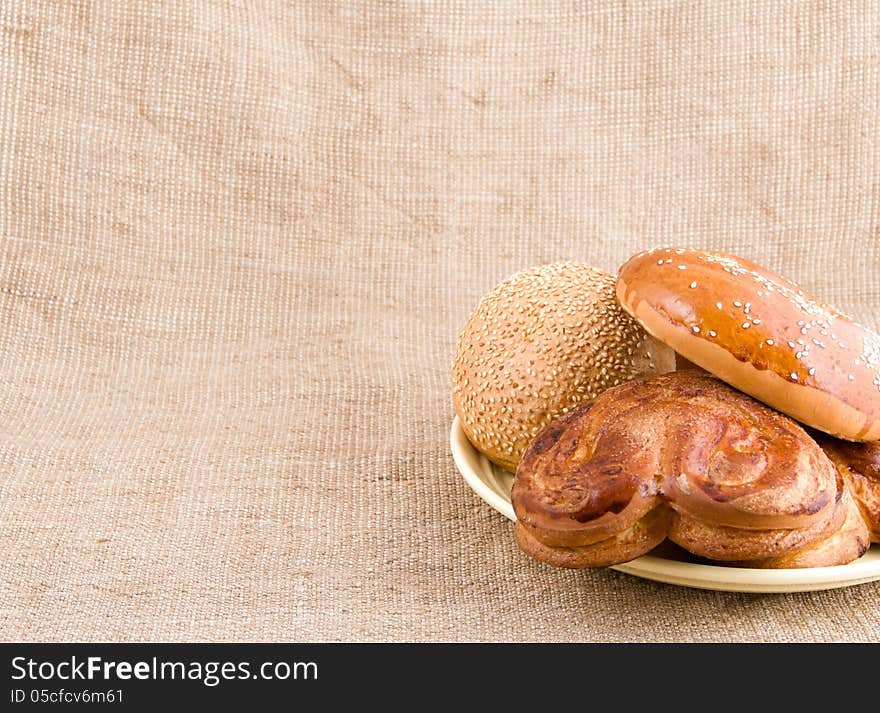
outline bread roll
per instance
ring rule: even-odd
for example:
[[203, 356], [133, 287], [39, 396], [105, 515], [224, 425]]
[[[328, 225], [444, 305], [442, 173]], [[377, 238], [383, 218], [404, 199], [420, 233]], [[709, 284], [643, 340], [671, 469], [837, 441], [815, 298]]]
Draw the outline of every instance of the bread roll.
[[864, 521], [868, 528], [871, 541], [880, 543], [880, 442], [862, 443], [855, 443], [832, 438], [823, 434], [816, 434], [817, 440], [838, 469], [852, 494]]
[[[821, 448], [798, 423], [697, 369], [632, 380], [612, 388], [551, 422], [529, 445], [516, 471], [512, 493], [517, 543], [530, 556], [553, 565], [569, 567], [613, 565], [644, 554], [663, 540], [664, 530], [673, 541], [696, 555], [733, 562], [762, 559], [762, 566], [798, 566], [797, 561], [815, 562], [819, 557], [788, 560], [772, 559], [831, 537], [842, 528], [848, 515], [843, 505], [843, 480]], [[835, 559], [860, 548], [836, 546], [824, 552]]]
[[880, 336], [812, 296], [788, 280], [745, 259], [710, 251], [663, 248], [637, 254], [620, 268], [616, 289], [620, 303], [647, 331], [687, 359], [743, 391], [807, 425], [844, 439], [859, 441], [880, 440]]
[[845, 488], [842, 493], [841, 507], [845, 516], [839, 526], [827, 536], [818, 540], [771, 557], [740, 562], [740, 566], [755, 568], [767, 568], [780, 569], [835, 566], [849, 563], [859, 558], [866, 552], [870, 545], [868, 530], [850, 490]]
[[665, 539], [671, 513], [667, 507], [660, 505], [635, 522], [631, 526], [612, 536], [584, 546], [550, 546], [540, 540], [532, 529], [519, 522], [515, 523], [515, 538], [519, 547], [536, 559], [556, 567], [576, 569], [604, 567], [631, 560], [648, 552], [659, 544]]
[[608, 388], [640, 375], [661, 373], [675, 369], [674, 352], [651, 338], [619, 307], [614, 292], [615, 278], [610, 274], [585, 264], [563, 262], [535, 267], [509, 277], [484, 296], [460, 333], [452, 371], [452, 392], [455, 411], [470, 442], [495, 463], [513, 472], [529, 442], [548, 421]]

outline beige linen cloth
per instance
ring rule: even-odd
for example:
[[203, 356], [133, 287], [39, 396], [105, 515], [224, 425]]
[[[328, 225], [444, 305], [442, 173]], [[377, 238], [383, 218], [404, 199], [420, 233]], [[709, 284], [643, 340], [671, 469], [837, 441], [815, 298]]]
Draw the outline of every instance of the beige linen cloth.
[[880, 325], [880, 2], [327, 2], [209, 1], [58, 2], [3, 0], [0, 7], [0, 632], [2, 640], [565, 641], [877, 641], [880, 583], [824, 592], [761, 596], [686, 589], [607, 571], [557, 571], [532, 561], [516, 549], [510, 524], [470, 492], [451, 460], [449, 370], [458, 331], [482, 293], [512, 271], [561, 258], [585, 261], [612, 271], [636, 250], [662, 244], [723, 248], [764, 263], [872, 326]]

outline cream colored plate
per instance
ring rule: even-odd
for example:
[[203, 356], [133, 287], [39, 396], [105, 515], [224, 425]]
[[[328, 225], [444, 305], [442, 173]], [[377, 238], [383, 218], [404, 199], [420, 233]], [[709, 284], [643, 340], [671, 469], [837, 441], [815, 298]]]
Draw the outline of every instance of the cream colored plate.
[[[661, 545], [650, 554], [611, 568], [618, 571], [644, 578], [689, 587], [726, 591], [751, 592], [793, 592], [832, 589], [880, 580], [880, 546], [874, 545], [859, 559], [846, 565], [832, 567], [774, 570], [739, 568], [709, 565], [690, 560], [687, 552], [667, 542]], [[514, 476], [495, 466], [469, 443], [456, 416], [453, 422], [451, 433], [451, 447], [454, 461], [470, 487], [493, 508], [512, 521], [516, 518], [509, 498]]]

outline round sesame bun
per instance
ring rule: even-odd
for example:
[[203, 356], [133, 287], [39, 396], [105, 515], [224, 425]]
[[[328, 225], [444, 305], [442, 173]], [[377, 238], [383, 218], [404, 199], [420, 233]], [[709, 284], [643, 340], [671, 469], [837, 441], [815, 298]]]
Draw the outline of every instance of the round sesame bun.
[[620, 268], [616, 288], [619, 304], [651, 334], [691, 362], [802, 423], [838, 437], [854, 441], [880, 440], [880, 336], [812, 296], [784, 278], [743, 258], [708, 251], [662, 248], [637, 254]]
[[649, 336], [616, 302], [614, 276], [585, 264], [562, 262], [531, 268], [507, 278], [484, 296], [466, 323], [459, 338], [452, 371], [453, 405], [470, 442], [493, 462], [513, 472], [530, 441], [553, 418], [567, 412], [583, 400], [592, 398], [606, 389], [638, 376], [669, 372], [675, 368], [675, 353]]

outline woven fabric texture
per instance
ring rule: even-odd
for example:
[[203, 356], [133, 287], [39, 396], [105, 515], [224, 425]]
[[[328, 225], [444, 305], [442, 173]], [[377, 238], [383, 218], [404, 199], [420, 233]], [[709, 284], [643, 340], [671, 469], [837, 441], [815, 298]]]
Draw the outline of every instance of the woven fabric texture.
[[613, 271], [636, 250], [663, 244], [724, 249], [767, 265], [871, 326], [880, 327], [880, 3], [743, 1], [549, 2], [55, 2], [4, 0], [0, 16], [0, 638], [33, 641], [854, 641], [879, 639], [880, 583], [823, 592], [761, 596], [680, 588], [609, 571], [555, 571], [518, 552], [510, 524], [471, 493], [454, 466], [448, 445], [452, 411], [449, 374], [457, 333], [482, 294], [505, 276], [534, 264], [570, 258]]

